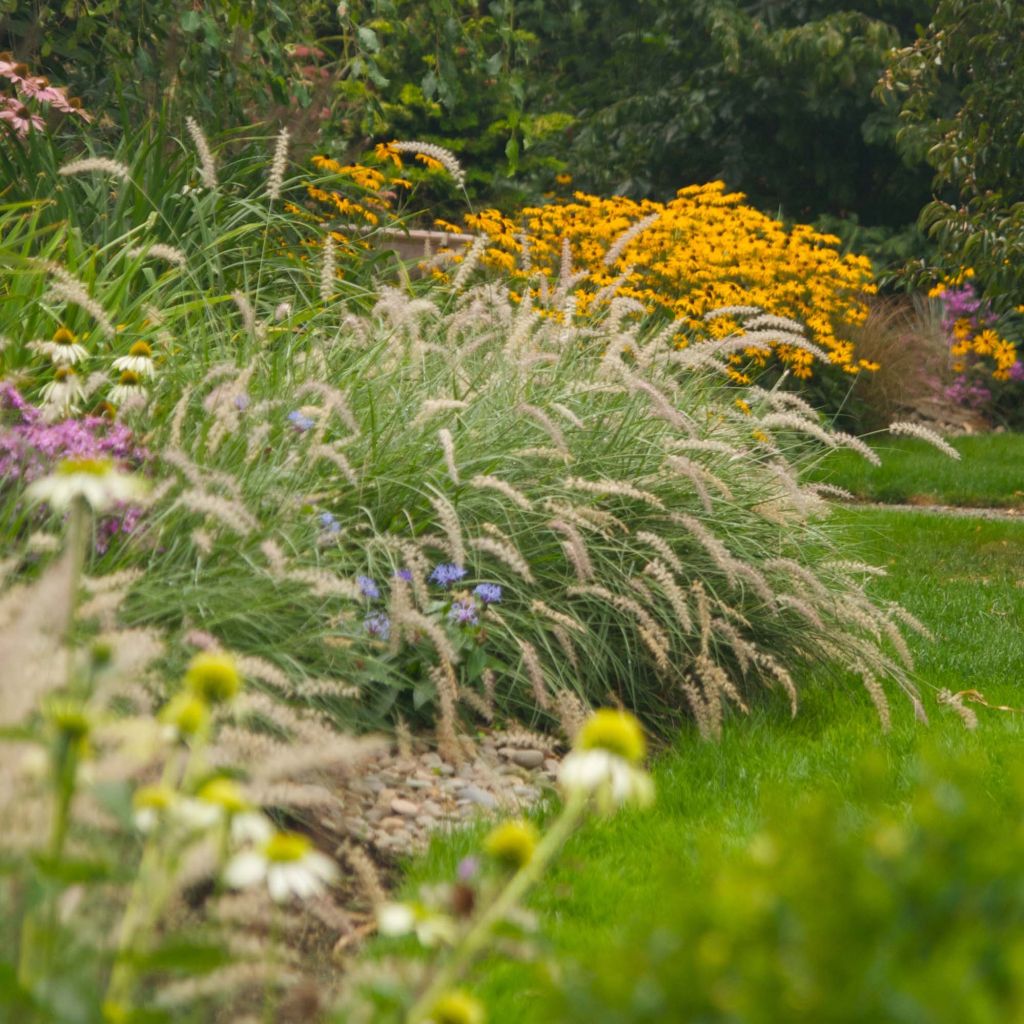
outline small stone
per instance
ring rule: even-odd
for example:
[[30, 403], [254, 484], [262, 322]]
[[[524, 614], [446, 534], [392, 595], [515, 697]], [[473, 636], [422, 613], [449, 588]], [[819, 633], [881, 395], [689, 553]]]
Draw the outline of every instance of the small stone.
[[557, 759], [551, 758], [546, 758], [543, 763], [544, 770], [556, 775], [560, 767], [560, 763]]
[[424, 814], [431, 815], [438, 817], [443, 814], [443, 810], [437, 803], [428, 799], [423, 801], [421, 808]]
[[414, 777], [406, 780], [406, 787], [417, 790], [430, 789], [435, 783], [431, 780], [423, 779]]
[[383, 788], [378, 792], [377, 797], [379, 804], [389, 804], [392, 800], [396, 798], [398, 794], [396, 790], [392, 788]]
[[435, 770], [442, 776], [452, 776], [455, 774], [455, 770], [453, 766], [446, 763], [441, 763]]
[[391, 815], [381, 819], [379, 823], [380, 827], [389, 831], [393, 831], [396, 829], [403, 828], [405, 824], [404, 818], [396, 815]]
[[538, 768], [543, 764], [545, 759], [542, 751], [534, 749], [518, 749], [513, 751], [510, 758], [513, 762], [521, 767], [529, 769], [534, 769]]
[[390, 803], [391, 810], [396, 814], [406, 816], [415, 816], [420, 813], [420, 809], [419, 805], [409, 800], [401, 798], [395, 798]]
[[444, 763], [438, 754], [433, 752], [428, 753], [423, 755], [420, 762], [428, 768], [438, 769], [442, 767]]
[[435, 828], [436, 824], [436, 819], [433, 815], [427, 814], [422, 814], [416, 818], [416, 825], [425, 830], [429, 831]]
[[472, 802], [488, 809], [495, 809], [497, 806], [497, 801], [493, 795], [473, 785], [469, 785], [462, 790], [462, 797]]

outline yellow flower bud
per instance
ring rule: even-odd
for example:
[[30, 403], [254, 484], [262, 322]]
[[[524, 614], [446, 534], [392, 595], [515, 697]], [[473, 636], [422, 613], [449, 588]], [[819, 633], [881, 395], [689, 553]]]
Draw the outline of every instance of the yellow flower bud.
[[227, 702], [236, 695], [241, 686], [242, 680], [235, 661], [229, 654], [202, 652], [193, 657], [185, 674], [185, 686], [190, 692], [212, 704]]
[[159, 717], [161, 722], [172, 727], [182, 736], [192, 736], [206, 728], [210, 715], [208, 706], [203, 699], [192, 694], [183, 692], [176, 695], [161, 711]]
[[635, 716], [627, 712], [610, 709], [598, 709], [585, 723], [577, 736], [576, 745], [578, 749], [601, 749], [616, 755], [631, 763], [638, 763], [643, 760], [646, 752], [646, 745], [642, 729]]
[[505, 822], [497, 826], [488, 834], [483, 844], [484, 852], [504, 866], [516, 870], [522, 868], [531, 860], [539, 839], [538, 830], [530, 823], [522, 820]]
[[477, 999], [464, 990], [458, 989], [450, 991], [442, 996], [433, 1007], [430, 1016], [434, 1024], [485, 1024], [486, 1014], [483, 1004]]

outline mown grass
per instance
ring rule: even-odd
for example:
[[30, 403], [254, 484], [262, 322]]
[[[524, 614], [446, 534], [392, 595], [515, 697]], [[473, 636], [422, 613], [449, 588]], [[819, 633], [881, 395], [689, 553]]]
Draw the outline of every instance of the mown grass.
[[981, 507], [1024, 508], [1024, 435], [1005, 433], [952, 438], [950, 442], [962, 455], [962, 461], [952, 460], [923, 441], [910, 438], [881, 438], [870, 443], [882, 458], [882, 465], [877, 468], [847, 449], [829, 452], [814, 469], [813, 479], [843, 487], [859, 497], [882, 502], [935, 503]]
[[[850, 537], [851, 554], [887, 568], [890, 575], [877, 581], [877, 595], [901, 602], [935, 632], [935, 643], [917, 637], [912, 643], [931, 724], [922, 728], [900, 697], [893, 698], [893, 731], [884, 735], [867, 697], [854, 687], [823, 679], [807, 687], [801, 714], [792, 721], [781, 699], [756, 707], [748, 719], [730, 721], [720, 744], [705, 743], [690, 729], [656, 760], [658, 795], [656, 809], [589, 823], [568, 845], [561, 860], [531, 899], [552, 954], [541, 962], [588, 961], [624, 930], [656, 920], [667, 887], [698, 886], [713, 875], [716, 865], [698, 857], [699, 850], [735, 848], [748, 841], [761, 820], [763, 802], [784, 792], [796, 799], [812, 788], [834, 790], [836, 801], [856, 812], [858, 800], [850, 774], [865, 751], [874, 750], [887, 761], [896, 781], [890, 799], [898, 806], [912, 780], [921, 746], [927, 742], [950, 754], [985, 749], [997, 765], [1015, 758], [1024, 734], [1024, 715], [980, 709], [981, 725], [976, 733], [967, 732], [958, 719], [933, 701], [936, 688], [980, 688], [992, 704], [1024, 705], [1016, 634], [1024, 613], [1024, 524], [869, 510], [844, 510], [838, 517]], [[495, 959], [484, 966], [475, 986], [490, 1008], [490, 1019], [507, 1024], [545, 1019], [542, 994], [548, 987], [546, 969]], [[436, 842], [427, 856], [412, 866], [407, 883], [411, 891], [422, 881], [451, 877], [460, 858], [474, 851], [480, 835], [469, 833]]]

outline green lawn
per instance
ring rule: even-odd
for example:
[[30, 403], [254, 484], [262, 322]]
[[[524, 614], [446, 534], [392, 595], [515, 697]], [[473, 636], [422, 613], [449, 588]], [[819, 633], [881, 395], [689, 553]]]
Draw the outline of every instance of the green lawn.
[[[1024, 735], [1024, 716], [980, 709], [981, 728], [969, 734], [953, 714], [936, 706], [933, 697], [936, 688], [980, 688], [992, 703], [1024, 704], [1019, 635], [1024, 618], [1024, 523], [947, 519], [913, 513], [847, 509], [838, 514], [851, 539], [851, 553], [886, 567], [891, 575], [876, 582], [877, 594], [900, 601], [934, 631], [936, 642], [912, 639], [932, 725], [921, 727], [894, 693], [893, 732], [884, 736], [865, 694], [843, 681], [819, 679], [808, 684], [801, 714], [792, 722], [781, 700], [764, 704], [745, 719], [734, 718], [718, 745], [701, 741], [693, 730], [685, 732], [653, 766], [659, 792], [655, 810], [592, 822], [571, 840], [559, 863], [531, 898], [556, 962], [588, 962], [621, 935], [656, 920], [668, 887], [695, 886], [716, 867], [706, 856], [707, 850], [727, 850], [748, 842], [761, 819], [763, 801], [784, 793], [797, 799], [811, 788], [834, 790], [835, 801], [857, 807], [850, 771], [867, 750], [875, 750], [887, 761], [897, 780], [889, 795], [897, 807], [917, 766], [917, 751], [926, 740], [943, 752], [978, 751], [998, 761], [1015, 759]], [[546, 1019], [538, 1001], [546, 983], [539, 969], [497, 959], [485, 966], [471, 983], [488, 1004], [491, 1020], [508, 1024]], [[435, 843], [429, 854], [412, 866], [408, 878], [410, 893], [420, 882], [452, 877], [459, 859], [474, 851], [480, 835], [468, 833]]]
[[883, 461], [880, 467], [873, 466], [856, 453], [843, 449], [827, 454], [812, 475], [813, 479], [843, 487], [859, 497], [885, 502], [935, 503], [1024, 509], [1024, 434], [990, 434], [955, 438], [950, 442], [963, 456], [956, 462], [924, 442], [916, 439], [884, 437], [871, 442]]

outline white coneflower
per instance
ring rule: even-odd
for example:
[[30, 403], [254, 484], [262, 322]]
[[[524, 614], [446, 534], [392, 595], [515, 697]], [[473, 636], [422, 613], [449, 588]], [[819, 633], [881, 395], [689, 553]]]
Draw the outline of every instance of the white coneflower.
[[954, 460], [960, 460], [961, 456], [959, 452], [949, 444], [937, 433], [919, 424], [907, 422], [892, 422], [887, 429], [894, 436], [911, 436], [930, 444]]
[[49, 420], [69, 415], [86, 396], [80, 377], [70, 367], [62, 366], [56, 370], [54, 379], [43, 387], [42, 395], [44, 412]]
[[62, 326], [55, 332], [51, 341], [41, 343], [37, 348], [49, 356], [54, 365], [61, 366], [71, 366], [88, 357], [88, 353], [84, 346], [80, 345], [75, 335], [68, 329]]
[[289, 142], [289, 130], [285, 127], [279, 132], [268, 178], [268, 196], [271, 201], [280, 199], [286, 167]]
[[141, 377], [151, 377], [155, 371], [153, 362], [151, 345], [143, 341], [137, 341], [131, 346], [127, 355], [119, 357], [112, 362], [112, 367], [119, 371], [129, 371]]
[[441, 164], [460, 188], [465, 188], [465, 173], [454, 154], [449, 150], [441, 146], [420, 141], [395, 141], [388, 144], [390, 149], [396, 152], [407, 152], [420, 155]]
[[53, 474], [33, 482], [25, 492], [31, 501], [47, 503], [54, 510], [66, 510], [77, 498], [82, 498], [96, 511], [102, 511], [119, 501], [129, 501], [140, 497], [144, 489], [142, 482], [134, 476], [118, 470], [112, 460], [82, 458], [61, 460]]
[[87, 173], [104, 173], [122, 180], [129, 180], [130, 172], [127, 165], [109, 158], [94, 157], [73, 161], [61, 167], [58, 173], [64, 177]]
[[558, 775], [559, 785], [567, 795], [581, 794], [595, 797], [601, 810], [609, 811], [628, 803], [644, 806], [651, 804], [654, 795], [653, 784], [649, 776], [641, 769], [637, 768], [624, 758], [604, 749], [593, 749], [575, 750], [566, 756], [559, 768]]
[[295, 833], [277, 832], [254, 849], [241, 852], [230, 861], [225, 869], [224, 878], [228, 885], [234, 888], [247, 888], [265, 880], [271, 897], [277, 902], [284, 902], [293, 896], [305, 899], [317, 895], [337, 880], [339, 872], [335, 862], [315, 849], [308, 837]]
[[217, 187], [216, 168], [214, 158], [204, 134], [199, 125], [193, 117], [189, 116], [185, 118], [187, 130], [193, 141], [200, 160], [200, 176], [204, 186], [210, 189]]
[[180, 268], [184, 268], [187, 263], [187, 258], [184, 252], [173, 246], [161, 243], [153, 243], [148, 245], [130, 247], [127, 251], [127, 255], [133, 259], [146, 256], [164, 260]]
[[116, 406], [122, 405], [128, 400], [145, 396], [145, 390], [142, 384], [142, 376], [137, 372], [130, 370], [123, 370], [120, 375], [118, 382], [111, 390], [109, 397], [110, 402]]
[[334, 293], [336, 266], [335, 261], [334, 240], [329, 233], [324, 239], [323, 250], [323, 259], [321, 264], [320, 281], [320, 297], [322, 302], [328, 303]]

